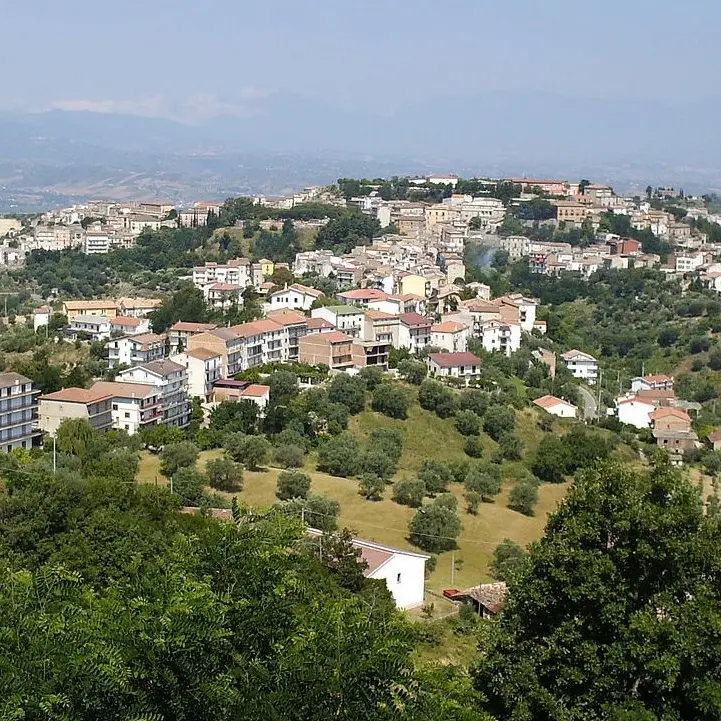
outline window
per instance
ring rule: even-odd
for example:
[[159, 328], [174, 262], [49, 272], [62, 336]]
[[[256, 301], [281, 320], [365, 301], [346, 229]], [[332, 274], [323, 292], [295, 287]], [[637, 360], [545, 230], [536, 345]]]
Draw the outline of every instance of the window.
[[116, 404], [112, 404], [112, 409], [113, 411], [117, 411], [118, 409], [118, 405]]
[[124, 418], [130, 418], [130, 414], [129, 412], [125, 412], [124, 414]]
[[397, 576], [396, 582], [399, 583], [401, 583], [401, 573], [398, 573]]

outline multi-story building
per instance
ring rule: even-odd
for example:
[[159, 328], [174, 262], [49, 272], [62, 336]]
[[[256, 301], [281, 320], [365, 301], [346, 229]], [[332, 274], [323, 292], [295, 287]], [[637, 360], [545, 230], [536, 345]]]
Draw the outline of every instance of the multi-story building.
[[31, 380], [17, 373], [10, 372], [0, 374], [0, 451], [9, 452], [17, 448], [31, 449], [34, 439], [38, 434], [33, 430], [37, 417], [37, 392], [33, 390]]
[[145, 333], [111, 340], [107, 343], [109, 368], [114, 368], [122, 365], [129, 366], [161, 359], [165, 356], [167, 338], [151, 333]]
[[288, 357], [288, 362], [297, 362], [299, 355], [299, 343], [300, 339], [309, 332], [308, 319], [303, 313], [292, 310], [279, 310], [269, 312], [266, 317], [270, 320], [284, 327], [287, 333]]
[[489, 352], [500, 352], [508, 356], [520, 349], [521, 341], [521, 328], [519, 325], [496, 320], [492, 320], [481, 324], [480, 329], [479, 337], [485, 350]]
[[204, 266], [198, 266], [193, 269], [193, 283], [200, 288], [217, 283], [224, 283], [243, 289], [253, 284], [251, 261], [246, 258], [231, 259], [224, 264], [219, 264], [212, 262], [206, 262]]
[[122, 381], [137, 384], [151, 385], [160, 391], [163, 414], [161, 424], [173, 427], [186, 427], [190, 420], [190, 405], [188, 393], [188, 378], [185, 366], [166, 359], [141, 364], [120, 372], [119, 377]]
[[286, 327], [268, 318], [264, 318], [259, 320], [234, 326], [230, 328], [244, 340], [240, 364], [240, 370], [245, 370], [260, 365], [271, 363], [287, 362], [289, 357], [288, 336], [288, 331]]
[[64, 301], [62, 304], [62, 312], [67, 318], [69, 322], [79, 315], [83, 315], [104, 316], [112, 319], [118, 315], [116, 302], [107, 300], [80, 300], [78, 301]]
[[335, 306], [324, 306], [311, 310], [311, 318], [321, 318], [329, 322], [339, 330], [353, 337], [359, 337], [366, 318], [364, 310], [351, 305], [339, 305]]
[[467, 382], [480, 377], [481, 367], [481, 360], [476, 356], [469, 352], [459, 352], [457, 353], [431, 353], [428, 357], [427, 361], [429, 372], [432, 376], [463, 379]]
[[595, 384], [598, 376], [598, 361], [591, 355], [575, 349], [562, 354], [562, 357], [572, 375], [576, 378], [584, 380], [591, 385]]
[[231, 378], [243, 369], [242, 362], [245, 349], [245, 339], [231, 328], [218, 328], [189, 335], [187, 349], [195, 349], [204, 348], [221, 353], [221, 378]]
[[433, 320], [415, 313], [404, 313], [399, 316], [400, 322], [398, 344], [399, 347], [408, 349], [411, 353], [417, 353], [428, 347], [431, 343]]
[[188, 380], [188, 391], [191, 398], [200, 397], [205, 403], [213, 401], [213, 384], [220, 379], [222, 370], [222, 357], [219, 352], [203, 348], [189, 350], [169, 357], [169, 360], [185, 367]]
[[300, 339], [299, 358], [300, 362], [314, 365], [323, 364], [336, 371], [346, 371], [353, 368], [363, 368], [366, 364], [366, 354], [361, 342], [339, 331], [333, 331], [325, 333], [316, 333], [307, 335]]
[[155, 298], [127, 298], [121, 298], [118, 304], [118, 309], [123, 315], [138, 318], [142, 318], [146, 317], [152, 312], [156, 310], [162, 304], [162, 300]]
[[85, 238], [85, 253], [89, 255], [98, 254], [108, 254], [111, 244], [111, 236], [107, 230], [95, 228], [88, 228]]
[[89, 315], [76, 315], [70, 322], [69, 331], [72, 337], [77, 339], [85, 337], [95, 341], [99, 341], [104, 340], [110, 337], [111, 329], [111, 320], [105, 316]]
[[59, 391], [42, 396], [39, 400], [39, 426], [41, 430], [54, 438], [60, 425], [64, 420], [73, 419], [82, 419], [87, 421], [95, 431], [107, 431], [113, 427], [112, 407], [113, 399], [112, 391], [97, 389], [65, 388]]
[[455, 321], [445, 321], [441, 323], [435, 324], [431, 327], [431, 346], [450, 352], [465, 352], [467, 348], [470, 331], [469, 327], [463, 323]]
[[235, 285], [225, 283], [217, 282], [204, 287], [204, 293], [208, 306], [215, 310], [226, 310], [232, 307], [243, 307], [244, 300], [241, 294], [241, 288]]
[[111, 333], [120, 333], [124, 335], [136, 335], [148, 333], [150, 329], [150, 324], [148, 320], [144, 318], [138, 318], [130, 316], [118, 316], [110, 320], [110, 329]]
[[170, 350], [173, 353], [179, 353], [188, 348], [188, 342], [190, 337], [194, 335], [217, 329], [217, 325], [212, 323], [197, 323], [180, 321], [174, 324], [168, 331]]

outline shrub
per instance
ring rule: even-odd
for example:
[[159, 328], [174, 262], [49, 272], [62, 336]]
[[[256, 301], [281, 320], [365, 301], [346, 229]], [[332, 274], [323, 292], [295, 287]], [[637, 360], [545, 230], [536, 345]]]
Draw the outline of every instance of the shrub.
[[489, 393], [478, 390], [467, 390], [461, 393], [459, 401], [459, 405], [461, 409], [471, 411], [480, 417], [484, 415], [489, 405]]
[[191, 442], [186, 441], [165, 446], [161, 454], [161, 462], [160, 469], [161, 473], [167, 477], [174, 476], [176, 472], [182, 468], [186, 468], [194, 466], [197, 460], [199, 453], [197, 446]]
[[331, 382], [328, 391], [328, 397], [331, 402], [343, 405], [347, 408], [350, 414], [354, 415], [363, 411], [365, 407], [365, 396], [366, 386], [364, 381], [360, 378], [341, 373], [335, 376]]
[[305, 450], [302, 446], [288, 444], [279, 446], [275, 450], [275, 460], [278, 465], [288, 468], [299, 468], [303, 466], [305, 461]]
[[399, 385], [392, 383], [382, 383], [377, 386], [373, 392], [372, 401], [372, 409], [392, 418], [399, 419], [406, 419], [409, 405], [409, 399], [407, 394]]
[[500, 406], [492, 406], [485, 413], [483, 425], [484, 431], [492, 438], [497, 441], [505, 434], [513, 431], [515, 424], [515, 413], [511, 408]]
[[243, 477], [243, 467], [225, 456], [208, 461], [206, 468], [206, 473], [209, 483], [214, 489], [228, 492], [239, 491], [242, 489]]
[[202, 474], [194, 468], [190, 467], [184, 467], [177, 470], [172, 477], [172, 487], [173, 493], [180, 497], [182, 504], [189, 506], [199, 506], [203, 498], [203, 492], [204, 478]]
[[464, 498], [466, 502], [466, 508], [468, 513], [472, 515], [477, 515], [479, 506], [482, 500], [480, 493], [471, 490], [467, 490], [464, 494]]
[[370, 365], [365, 367], [360, 371], [359, 376], [365, 383], [368, 390], [372, 391], [380, 384], [381, 384], [384, 378], [384, 370], [379, 366]]
[[472, 458], [482, 458], [484, 450], [482, 442], [479, 436], [470, 436], [465, 440], [464, 449], [465, 453]]
[[427, 373], [427, 365], [422, 361], [410, 359], [404, 359], [399, 362], [397, 368], [399, 375], [405, 379], [409, 383], [416, 385], [420, 385], [426, 377]]
[[389, 481], [396, 471], [396, 465], [392, 458], [388, 456], [380, 450], [370, 449], [363, 455], [362, 464], [362, 472], [365, 474], [371, 474], [380, 477], [385, 482]]
[[473, 412], [469, 410], [462, 410], [457, 412], [455, 419], [455, 424], [458, 431], [465, 436], [478, 436], [481, 429], [481, 422], [479, 417]]
[[517, 511], [527, 516], [532, 517], [535, 513], [535, 507], [538, 502], [538, 484], [531, 479], [527, 478], [523, 478], [518, 480], [512, 489], [509, 496], [509, 508]]
[[384, 479], [373, 473], [364, 473], [361, 478], [359, 484], [359, 494], [368, 500], [376, 501], [381, 500], [387, 482]]
[[409, 538], [413, 544], [427, 551], [438, 552], [449, 550], [456, 547], [456, 542], [461, 530], [461, 524], [457, 512], [445, 506], [433, 504], [418, 510], [411, 520], [409, 526]]
[[490, 570], [493, 578], [499, 581], [503, 581], [508, 582], [514, 579], [518, 573], [523, 563], [526, 553], [522, 547], [510, 539], [504, 539], [494, 550]]
[[224, 446], [231, 457], [236, 461], [242, 463], [251, 471], [256, 471], [267, 462], [270, 455], [271, 447], [269, 442], [263, 436], [249, 435], [245, 435], [242, 433], [235, 432], [227, 435], [225, 441]]
[[418, 508], [422, 506], [424, 498], [426, 494], [426, 488], [425, 484], [422, 480], [418, 479], [413, 480], [409, 479], [405, 479], [396, 482], [393, 486], [392, 497], [396, 503], [414, 508]]
[[418, 478], [424, 482], [427, 492], [431, 495], [435, 495], [446, 491], [449, 485], [453, 480], [453, 475], [449, 467], [445, 464], [434, 459], [425, 459], [418, 472]]
[[494, 496], [499, 495], [501, 488], [501, 471], [500, 467], [494, 464], [485, 463], [472, 466], [469, 470], [464, 484], [467, 491], [472, 491], [478, 493], [484, 502], [492, 502]]
[[326, 440], [319, 449], [318, 462], [319, 469], [336, 476], [347, 477], [356, 475], [360, 472], [363, 460], [358, 440], [349, 433], [343, 433], [337, 437]]
[[520, 438], [516, 435], [512, 433], [504, 433], [498, 441], [500, 454], [502, 459], [512, 461], [522, 459], [523, 451], [523, 444]]
[[277, 481], [277, 497], [282, 500], [287, 500], [295, 498], [301, 498], [306, 499], [309, 494], [311, 486], [311, 479], [307, 474], [293, 470], [291, 471], [284, 471], [279, 474]]
[[426, 410], [434, 412], [441, 418], [446, 418], [453, 415], [457, 407], [457, 401], [454, 392], [437, 381], [428, 378], [421, 383], [418, 396], [419, 404]]
[[403, 439], [400, 430], [394, 429], [379, 428], [372, 431], [369, 438], [369, 445], [372, 449], [380, 451], [391, 458], [397, 463], [401, 458], [403, 447]]

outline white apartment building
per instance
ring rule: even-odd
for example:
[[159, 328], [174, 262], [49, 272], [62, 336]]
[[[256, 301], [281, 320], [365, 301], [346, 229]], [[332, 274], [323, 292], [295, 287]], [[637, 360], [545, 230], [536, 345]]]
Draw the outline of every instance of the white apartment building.
[[165, 337], [149, 333], [144, 333], [110, 340], [106, 345], [108, 349], [108, 358], [109, 368], [114, 368], [122, 365], [129, 366], [161, 359], [165, 356], [166, 342]]
[[85, 253], [89, 255], [98, 254], [106, 254], [109, 252], [111, 244], [111, 239], [107, 230], [93, 229], [89, 228], [86, 233], [85, 240]]
[[454, 321], [445, 321], [431, 326], [431, 345], [448, 352], [466, 352], [470, 335], [470, 328], [465, 324]]
[[584, 380], [590, 385], [595, 385], [598, 375], [598, 361], [592, 356], [575, 349], [565, 353], [561, 356], [573, 376], [578, 379]]
[[127, 382], [96, 382], [89, 391], [96, 397], [111, 397], [111, 407], [112, 427], [119, 430], [125, 430], [131, 436], [147, 426], [162, 424], [163, 420], [162, 400], [160, 390], [151, 385]]
[[190, 405], [188, 393], [188, 378], [185, 366], [179, 364], [166, 359], [140, 364], [119, 373], [119, 377], [124, 381], [131, 382], [136, 384], [151, 385], [160, 391], [163, 413], [162, 424], [172, 427], [186, 427], [190, 420]]
[[114, 318], [110, 319], [110, 325], [111, 333], [121, 333], [124, 335], [137, 335], [149, 333], [150, 329], [150, 321], [144, 318], [137, 318], [130, 316], [117, 316]]
[[242, 339], [238, 371], [270, 363], [288, 362], [289, 356], [289, 335], [286, 327], [270, 319], [266, 318], [255, 321], [234, 326], [230, 329]]
[[204, 266], [193, 267], [193, 283], [200, 288], [217, 283], [221, 283], [231, 285], [237, 288], [243, 289], [253, 284], [253, 279], [251, 262], [247, 258], [231, 259], [225, 264], [219, 264], [207, 261]]
[[110, 337], [111, 329], [111, 323], [110, 319], [104, 316], [90, 315], [76, 315], [70, 322], [70, 332], [73, 337], [77, 338], [79, 334], [87, 334], [94, 341], [104, 340]]
[[37, 434], [34, 430], [34, 424], [37, 417], [37, 398], [30, 379], [14, 372], [0, 373], [0, 451], [9, 452], [18, 448], [32, 449], [33, 439]]
[[191, 398], [199, 397], [206, 403], [213, 401], [213, 384], [221, 378], [222, 366], [222, 355], [218, 352], [207, 349], [200, 348], [196, 349], [190, 349], [182, 353], [170, 356], [169, 360], [186, 368], [188, 383], [188, 392]]
[[501, 352], [508, 356], [520, 349], [521, 343], [521, 327], [518, 325], [496, 320], [491, 320], [481, 324], [478, 336], [485, 350], [489, 352]]
[[325, 306], [311, 310], [311, 317], [324, 319], [343, 332], [353, 337], [359, 337], [365, 321], [365, 314], [363, 310], [354, 306], [342, 305], [336, 306]]

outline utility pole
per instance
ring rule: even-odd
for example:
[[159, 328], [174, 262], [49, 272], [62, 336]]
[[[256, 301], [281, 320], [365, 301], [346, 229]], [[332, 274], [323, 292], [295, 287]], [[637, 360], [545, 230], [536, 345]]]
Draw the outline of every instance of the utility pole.
[[56, 439], [56, 436], [53, 440], [53, 474], [56, 475], [57, 465]]
[[620, 374], [620, 370], [618, 370], [618, 379], [617, 377], [618, 382], [619, 394], [620, 396], [622, 392], [621, 378]]
[[599, 371], [598, 393], [598, 401], [597, 399], [598, 409], [596, 410], [600, 410], [601, 400], [602, 381], [603, 377], [603, 372], [601, 368]]
[[451, 562], [451, 586], [452, 588], [454, 584], [455, 564], [455, 553], [452, 553]]

